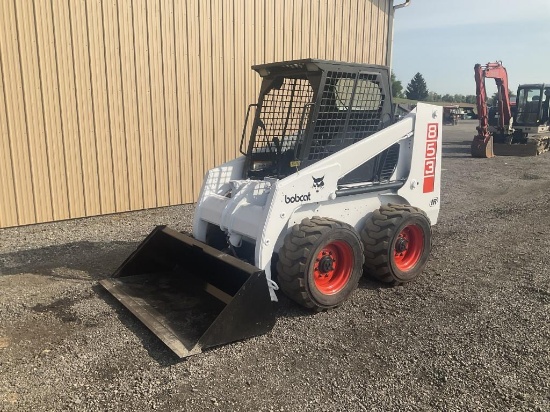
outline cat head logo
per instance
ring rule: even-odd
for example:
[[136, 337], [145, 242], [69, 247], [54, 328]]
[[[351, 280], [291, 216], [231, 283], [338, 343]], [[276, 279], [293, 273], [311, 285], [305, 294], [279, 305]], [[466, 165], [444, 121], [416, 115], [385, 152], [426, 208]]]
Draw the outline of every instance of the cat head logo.
[[313, 185], [312, 187], [317, 191], [315, 192], [319, 192], [319, 190], [324, 188], [324, 176], [320, 177], [321, 178], [316, 178], [312, 176], [313, 181]]

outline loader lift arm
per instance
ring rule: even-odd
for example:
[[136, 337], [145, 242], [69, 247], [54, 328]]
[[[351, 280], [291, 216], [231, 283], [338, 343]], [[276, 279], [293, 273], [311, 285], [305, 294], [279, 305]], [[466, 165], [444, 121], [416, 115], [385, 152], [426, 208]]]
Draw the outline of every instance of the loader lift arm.
[[512, 118], [511, 111], [511, 104], [508, 89], [508, 79], [507, 72], [501, 62], [494, 62], [484, 65], [476, 64], [474, 68], [476, 85], [476, 101], [479, 120], [478, 133], [474, 138], [471, 148], [471, 153], [473, 157], [480, 157], [485, 158], [494, 157], [492, 141], [492, 135], [489, 129], [487, 101], [488, 102], [485, 84], [485, 78], [494, 78], [497, 86], [499, 123], [498, 128], [500, 133], [505, 133], [510, 124]]

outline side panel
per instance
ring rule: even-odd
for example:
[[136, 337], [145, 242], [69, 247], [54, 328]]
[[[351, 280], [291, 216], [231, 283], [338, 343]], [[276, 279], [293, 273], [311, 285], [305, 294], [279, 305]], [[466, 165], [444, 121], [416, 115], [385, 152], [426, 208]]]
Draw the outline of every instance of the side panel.
[[406, 183], [397, 193], [403, 197], [409, 200], [410, 204], [420, 208], [426, 212], [432, 224], [437, 223], [440, 206], [442, 135], [442, 108], [425, 104], [419, 103], [417, 107], [417, 117], [412, 148], [411, 164], [409, 177]]

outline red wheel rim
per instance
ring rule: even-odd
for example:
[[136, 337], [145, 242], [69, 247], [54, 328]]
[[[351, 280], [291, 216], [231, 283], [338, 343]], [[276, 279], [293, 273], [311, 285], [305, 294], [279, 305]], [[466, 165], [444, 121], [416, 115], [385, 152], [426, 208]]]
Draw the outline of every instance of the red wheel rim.
[[313, 275], [316, 288], [322, 293], [326, 295], [331, 295], [340, 292], [346, 285], [350, 279], [353, 267], [353, 251], [349, 244], [343, 241], [335, 241], [324, 246], [319, 252], [315, 259], [314, 264]]
[[407, 271], [413, 268], [421, 258], [424, 247], [424, 237], [422, 228], [417, 225], [410, 225], [403, 228], [399, 234], [394, 244], [393, 250], [395, 264], [400, 271]]

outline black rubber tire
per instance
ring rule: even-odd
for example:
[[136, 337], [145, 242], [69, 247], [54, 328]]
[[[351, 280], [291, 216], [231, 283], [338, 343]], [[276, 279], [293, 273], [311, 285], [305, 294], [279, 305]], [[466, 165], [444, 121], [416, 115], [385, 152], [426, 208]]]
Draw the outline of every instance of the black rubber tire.
[[[410, 282], [421, 274], [427, 263], [431, 250], [431, 242], [432, 234], [430, 221], [423, 211], [413, 206], [389, 204], [382, 206], [368, 218], [361, 232], [361, 238], [363, 243], [365, 256], [364, 273], [380, 281], [394, 285]], [[403, 242], [400, 237], [404, 230], [408, 231], [411, 226], [417, 235], [410, 242], [419, 256], [411, 260], [410, 266], [405, 269], [403, 264], [398, 261], [402, 256], [396, 248], [399, 242]], [[411, 247], [409, 241], [405, 241], [406, 248]]]
[[[361, 276], [364, 259], [363, 248], [359, 235], [353, 227], [345, 223], [332, 219], [319, 217], [305, 218], [301, 223], [294, 226], [284, 239], [284, 243], [279, 252], [277, 266], [278, 283], [282, 291], [290, 298], [304, 307], [318, 311], [334, 308], [343, 303], [355, 289]], [[330, 294], [325, 293], [317, 287], [314, 275], [315, 271], [319, 272], [320, 263], [317, 256], [332, 245], [340, 245], [347, 252], [347, 258], [343, 264], [351, 265], [347, 277], [335, 292]]]
[[224, 250], [228, 248], [227, 235], [221, 230], [219, 226], [209, 223], [208, 224], [206, 234], [206, 238], [205, 242], [206, 244], [219, 250]]

